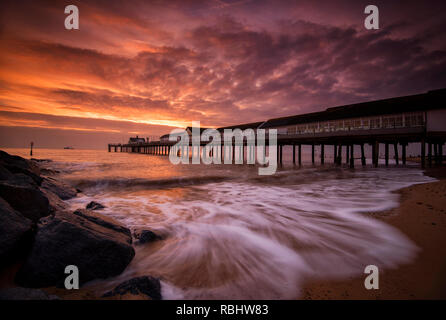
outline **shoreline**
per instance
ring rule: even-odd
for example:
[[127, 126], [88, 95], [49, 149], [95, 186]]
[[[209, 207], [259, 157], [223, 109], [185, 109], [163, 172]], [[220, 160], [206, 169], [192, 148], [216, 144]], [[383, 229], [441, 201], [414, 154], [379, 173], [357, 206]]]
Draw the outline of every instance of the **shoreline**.
[[[308, 280], [299, 290], [300, 294], [297, 299], [442, 299], [446, 299], [446, 275], [441, 274], [446, 270], [446, 249], [441, 248], [441, 244], [446, 242], [446, 167], [437, 168], [424, 171], [424, 175], [434, 177], [440, 181], [417, 184], [397, 190], [392, 192], [400, 195], [399, 206], [389, 210], [370, 213], [363, 213], [373, 218], [378, 219], [394, 227], [403, 233], [421, 249], [414, 262], [407, 265], [403, 265], [394, 270], [380, 270], [380, 290], [365, 290], [363, 282], [366, 275], [340, 280]], [[143, 295], [118, 295], [108, 298], [99, 296], [87, 286], [74, 291], [70, 291], [53, 287], [40, 288], [50, 296], [56, 296], [62, 299], [75, 300], [83, 299], [88, 300], [113, 299], [148, 299]], [[12, 282], [23, 261], [13, 264], [8, 270], [2, 270], [0, 277], [0, 287], [12, 287], [17, 285]], [[100, 219], [101, 221], [107, 219], [96, 212], [94, 216], [82, 214], [83, 219], [88, 217], [90, 221]], [[33, 164], [48, 160], [42, 160], [34, 159]], [[57, 197], [55, 205], [60, 201], [64, 202]], [[53, 184], [58, 181], [54, 178]], [[42, 171], [43, 166], [38, 165]], [[43, 180], [53, 178], [47, 177]], [[60, 191], [64, 191], [62, 187]]]
[[437, 181], [414, 185], [394, 191], [400, 195], [400, 203], [398, 207], [380, 212], [368, 213], [367, 215], [393, 226], [415, 243], [420, 250], [412, 263], [399, 266], [395, 269], [380, 270], [379, 277], [379, 290], [366, 290], [363, 285], [366, 275], [340, 280], [309, 280], [302, 289], [300, 299], [306, 300], [323, 299], [345, 300], [408, 299], [446, 299], [446, 248], [443, 244], [446, 244], [446, 167], [425, 170], [424, 174], [439, 179]]

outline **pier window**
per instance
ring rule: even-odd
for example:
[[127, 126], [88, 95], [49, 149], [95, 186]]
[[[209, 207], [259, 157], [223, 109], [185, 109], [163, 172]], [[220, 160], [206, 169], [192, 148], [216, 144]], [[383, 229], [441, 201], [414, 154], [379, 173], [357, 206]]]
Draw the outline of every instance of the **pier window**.
[[371, 119], [370, 120], [370, 128], [373, 129], [379, 128], [381, 127], [380, 118], [373, 118]]
[[370, 125], [370, 120], [368, 119], [362, 119], [362, 128], [367, 129], [369, 129]]

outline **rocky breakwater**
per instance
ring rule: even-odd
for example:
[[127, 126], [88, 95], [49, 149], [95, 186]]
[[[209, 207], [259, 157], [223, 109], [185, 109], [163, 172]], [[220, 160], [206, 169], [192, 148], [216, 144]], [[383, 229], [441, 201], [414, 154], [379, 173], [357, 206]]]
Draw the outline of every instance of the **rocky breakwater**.
[[81, 284], [91, 280], [102, 279], [118, 275], [123, 272], [135, 255], [130, 230], [111, 219], [89, 210], [67, 211], [68, 207], [64, 201], [77, 196], [77, 190], [69, 185], [54, 178], [42, 174], [37, 161], [32, 161], [0, 151], [0, 272], [20, 260], [20, 267], [15, 276], [15, 283], [25, 288], [43, 288], [53, 286], [63, 286], [66, 266], [75, 265], [79, 270], [79, 279]]

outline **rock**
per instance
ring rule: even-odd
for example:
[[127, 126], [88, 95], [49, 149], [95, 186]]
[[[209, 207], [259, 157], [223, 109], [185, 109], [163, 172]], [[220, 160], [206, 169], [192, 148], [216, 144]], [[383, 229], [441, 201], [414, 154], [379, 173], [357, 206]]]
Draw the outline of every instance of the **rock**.
[[76, 197], [77, 193], [76, 189], [65, 183], [49, 177], [47, 177], [43, 179], [41, 186], [44, 189], [48, 190], [57, 195], [60, 199], [65, 200], [67, 200]]
[[13, 174], [3, 166], [1, 164], [0, 167], [0, 180], [7, 180], [13, 177]]
[[49, 295], [45, 292], [39, 289], [34, 289], [18, 287], [13, 288], [0, 289], [0, 300], [59, 300], [59, 297], [53, 295]]
[[21, 253], [21, 249], [25, 249], [30, 246], [32, 239], [32, 222], [13, 209], [7, 202], [0, 198], [0, 265], [5, 265], [9, 263], [13, 257], [17, 256]]
[[49, 203], [50, 212], [53, 213], [57, 211], [63, 211], [68, 209], [68, 204], [66, 203], [62, 200], [55, 194], [49, 190], [42, 188], [40, 188], [41, 191], [47, 199], [48, 199]]
[[53, 216], [44, 218], [39, 221], [37, 233], [30, 254], [16, 276], [16, 282], [22, 286], [36, 288], [54, 286], [63, 286], [66, 275], [64, 271], [66, 266], [75, 265], [79, 268], [80, 284], [96, 279], [102, 279], [118, 275], [123, 272], [135, 255], [134, 248], [129, 244], [131, 240], [129, 236], [115, 230], [96, 223], [82, 216], [66, 212], [58, 212]]
[[73, 214], [80, 216], [92, 222], [109, 229], [119, 232], [123, 233], [129, 239], [128, 243], [132, 245], [132, 240], [131, 233], [129, 229], [123, 226], [115, 220], [109, 217], [96, 213], [96, 212], [84, 209], [77, 209]]
[[11, 207], [20, 212], [25, 217], [30, 219], [34, 222], [36, 222], [42, 217], [47, 216], [50, 212], [49, 201], [33, 181], [31, 181], [29, 177], [23, 174], [15, 174], [13, 179], [0, 181], [0, 197], [7, 201]]
[[135, 238], [138, 239], [138, 244], [143, 244], [153, 242], [158, 240], [162, 240], [163, 238], [152, 231], [148, 230], [143, 230], [138, 233], [135, 233]]
[[93, 201], [91, 201], [91, 202], [87, 204], [86, 209], [94, 210], [98, 210], [106, 208], [105, 207], [105, 206], [97, 202]]
[[131, 279], [122, 283], [112, 290], [104, 294], [103, 297], [112, 297], [118, 295], [124, 295], [129, 293], [135, 295], [143, 294], [150, 298], [154, 300], [162, 300], [160, 280], [156, 278], [149, 276], [144, 276]]
[[14, 173], [19, 173], [24, 174], [32, 178], [37, 185], [41, 185], [42, 179], [40, 176], [40, 169], [36, 164], [31, 161], [25, 159], [18, 156], [12, 156], [5, 152], [0, 150], [0, 164], [5, 168], [11, 173], [16, 174]]

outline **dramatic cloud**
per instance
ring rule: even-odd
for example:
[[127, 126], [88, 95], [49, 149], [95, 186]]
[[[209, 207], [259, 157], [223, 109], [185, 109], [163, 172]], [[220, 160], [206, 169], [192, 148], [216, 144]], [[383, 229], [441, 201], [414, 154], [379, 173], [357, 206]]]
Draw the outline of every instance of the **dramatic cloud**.
[[[183, 127], [198, 119], [205, 126], [217, 126], [264, 120], [268, 118], [319, 110], [332, 106], [387, 97], [417, 93], [446, 86], [446, 24], [442, 14], [446, 7], [442, 2], [396, 1], [374, 1], [380, 9], [381, 29], [370, 31], [363, 28], [365, 2], [361, 1], [262, 1], [76, 1], [80, 11], [80, 30], [64, 30], [64, 1], [9, 1], [1, 3], [0, 50], [0, 125], [8, 128], [8, 133], [21, 128], [33, 128], [72, 131], [108, 132], [111, 139], [122, 138], [131, 133], [162, 134], [170, 131], [171, 127]], [[6, 145], [8, 139], [2, 135], [0, 145]]]

